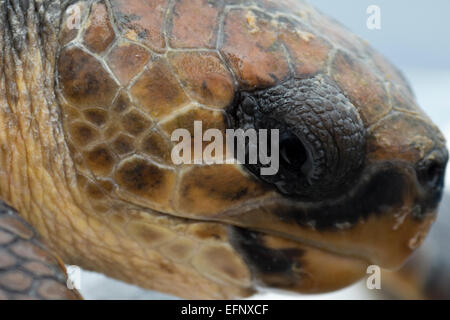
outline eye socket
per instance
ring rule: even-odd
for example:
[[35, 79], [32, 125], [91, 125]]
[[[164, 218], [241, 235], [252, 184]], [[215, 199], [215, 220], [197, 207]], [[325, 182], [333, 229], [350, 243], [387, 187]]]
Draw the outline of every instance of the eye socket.
[[[301, 78], [295, 77], [273, 86], [236, 92], [232, 103], [226, 108], [227, 124], [230, 129], [254, 130], [261, 138], [261, 130], [268, 130], [264, 135], [264, 149], [259, 148], [260, 138], [257, 143], [258, 150], [250, 149], [246, 153], [254, 157], [242, 164], [255, 178], [276, 189], [284, 196], [307, 201], [321, 201], [338, 197], [353, 187], [355, 182], [363, 171], [366, 157], [366, 128], [357, 109], [333, 80], [323, 75]], [[272, 143], [276, 141], [271, 135], [272, 130], [278, 130], [276, 150], [276, 154], [272, 154]], [[261, 150], [265, 151], [268, 158], [255, 157], [254, 154], [264, 155]]]
[[292, 171], [304, 171], [304, 167], [308, 160], [308, 154], [306, 149], [304, 145], [295, 135], [289, 133], [283, 135], [280, 139], [280, 157], [281, 165], [288, 169]]

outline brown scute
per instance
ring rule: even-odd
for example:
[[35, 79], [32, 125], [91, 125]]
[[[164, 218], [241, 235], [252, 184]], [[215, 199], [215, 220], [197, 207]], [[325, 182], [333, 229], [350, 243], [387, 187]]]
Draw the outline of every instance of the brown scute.
[[99, 2], [92, 5], [91, 13], [88, 22], [87, 21], [88, 26], [84, 36], [84, 42], [87, 48], [93, 52], [99, 54], [103, 53], [115, 39], [115, 34], [110, 22], [110, 18], [105, 4]]
[[170, 45], [174, 48], [215, 48], [217, 37], [218, 21], [218, 17], [221, 9], [221, 5], [220, 1], [201, 0], [176, 0], [172, 16], [170, 37]]
[[339, 86], [346, 94], [352, 103], [357, 107], [362, 118], [367, 127], [375, 123], [386, 115], [391, 111], [387, 93], [383, 83], [378, 79], [374, 75], [368, 67], [350, 54], [342, 51], [338, 51], [332, 63], [332, 76]]
[[113, 149], [117, 154], [122, 155], [127, 154], [134, 151], [135, 149], [134, 143], [135, 139], [135, 138], [132, 137], [124, 134], [120, 134], [112, 143]]
[[[170, 137], [174, 131], [178, 129], [185, 129], [189, 131], [192, 139], [191, 144], [191, 159], [194, 160], [194, 121], [202, 121], [202, 137], [208, 129], [217, 129], [221, 131], [224, 139], [223, 144], [225, 146], [225, 142], [226, 132], [225, 134], [226, 126], [225, 117], [222, 111], [215, 111], [199, 108], [194, 108], [188, 110], [174, 118], [162, 124], [163, 129]], [[212, 142], [206, 142], [202, 141], [202, 151]], [[224, 156], [226, 152], [226, 148], [224, 147]]]
[[152, 189], [155, 189], [164, 183], [164, 175], [161, 169], [156, 166], [149, 163], [142, 159], [135, 159], [137, 160], [127, 163], [119, 169], [118, 174], [118, 180], [120, 184], [124, 186], [129, 190], [140, 193], [145, 192]]
[[117, 85], [100, 63], [92, 56], [78, 48], [71, 48], [63, 51], [59, 59], [59, 66], [58, 66], [60, 82], [64, 96], [72, 105], [79, 108], [88, 107], [98, 107], [110, 105], [118, 88]]
[[108, 63], [111, 69], [121, 84], [126, 86], [130, 81], [133, 78], [141, 71], [148, 62], [151, 56], [147, 50], [140, 46], [127, 42], [122, 42], [112, 49], [112, 50], [108, 57]]
[[69, 134], [71, 139], [77, 146], [78, 147], [82, 147], [87, 145], [98, 139], [99, 135], [98, 131], [94, 128], [84, 123], [80, 122], [75, 122], [71, 124], [70, 123]]
[[132, 105], [127, 93], [123, 90], [121, 90], [119, 94], [115, 100], [112, 106], [112, 110], [115, 112], [120, 113], [124, 112], [129, 109]]
[[409, 112], [416, 113], [419, 117], [429, 119], [428, 117], [418, 105], [413, 96], [409, 93], [407, 88], [401, 85], [396, 85], [390, 82], [391, 90], [392, 107], [397, 110], [405, 111]]
[[137, 136], [144, 132], [146, 130], [151, 126], [151, 120], [147, 119], [143, 114], [136, 110], [132, 110], [123, 116], [122, 123], [123, 126], [126, 131], [131, 134], [135, 136]]
[[172, 135], [173, 131], [177, 129], [187, 129], [190, 133], [193, 138], [194, 134], [194, 121], [202, 121], [202, 126], [204, 131], [210, 129], [217, 129], [221, 130], [225, 134], [226, 125], [225, 121], [225, 117], [222, 111], [214, 111], [206, 109], [198, 108], [192, 108], [162, 124], [163, 127], [168, 135]]
[[90, 122], [95, 125], [99, 127], [103, 126], [107, 121], [108, 117], [108, 113], [105, 110], [96, 108], [97, 109], [89, 109], [84, 111], [85, 118]]
[[139, 202], [144, 202], [147, 200], [161, 204], [167, 204], [169, 199], [170, 193], [174, 185], [175, 175], [173, 171], [168, 169], [162, 168], [143, 159], [135, 157], [122, 163], [116, 172], [115, 179], [119, 186], [119, 187], [137, 197]]
[[221, 51], [228, 61], [235, 73], [241, 85], [244, 89], [262, 88], [271, 86], [284, 79], [289, 75], [289, 70], [288, 63], [278, 39], [277, 32], [271, 24], [269, 19], [256, 12], [249, 10], [231, 10], [225, 18], [224, 41]]
[[219, 108], [225, 108], [230, 104], [234, 96], [234, 90], [233, 79], [231, 74], [216, 53], [192, 52], [182, 52], [170, 54], [169, 59], [175, 71], [190, 95], [193, 99], [202, 104], [210, 106], [215, 106]]
[[236, 167], [231, 165], [212, 165], [201, 167], [195, 167], [183, 176], [178, 197], [178, 210], [181, 212], [187, 212], [202, 216], [216, 215], [221, 211], [249, 200], [254, 200], [265, 195], [266, 191], [260, 183], [252, 179]]
[[154, 0], [150, 1], [136, 0], [111, 0], [111, 6], [119, 27], [126, 38], [135, 41], [140, 41], [151, 49], [160, 52], [164, 51], [166, 46], [163, 34], [164, 20], [169, 0]]
[[161, 135], [157, 132], [151, 132], [148, 136], [143, 139], [141, 147], [141, 150], [148, 155], [157, 157], [163, 160], [168, 164], [172, 163], [171, 158], [171, 152], [172, 148]]
[[114, 122], [112, 123], [106, 127], [103, 133], [103, 137], [107, 140], [108, 140], [112, 139], [118, 135], [118, 133], [122, 132], [123, 128], [119, 125], [119, 123]]
[[167, 62], [164, 58], [160, 58], [153, 63], [141, 76], [136, 82], [130, 90], [130, 92], [143, 108], [147, 112], [153, 117], [157, 119], [160, 119], [168, 115], [178, 108], [189, 102], [185, 94], [178, 81], [172, 73]]
[[97, 175], [103, 176], [108, 175], [111, 171], [114, 165], [115, 159], [106, 145], [100, 145], [91, 150], [92, 151], [85, 152], [85, 158], [88, 165], [91, 170]]
[[368, 157], [371, 161], [384, 160], [403, 160], [410, 163], [416, 163], [425, 157], [434, 143], [431, 137], [436, 136], [435, 130], [430, 124], [415, 116], [399, 113], [394, 113], [377, 124], [376, 128], [368, 137]]
[[393, 65], [381, 54], [377, 52], [371, 47], [367, 45], [366, 49], [369, 55], [373, 60], [374, 63], [381, 73], [385, 78], [387, 80], [401, 87], [401, 91], [405, 92], [406, 95], [414, 99], [414, 93], [413, 93], [409, 83], [405, 78], [401, 71], [400, 71]]
[[298, 22], [282, 22], [285, 23], [280, 29], [280, 39], [285, 46], [291, 58], [294, 65], [295, 75], [299, 77], [303, 77], [317, 73], [326, 67], [327, 60], [331, 47], [324, 39], [310, 33], [309, 30]]

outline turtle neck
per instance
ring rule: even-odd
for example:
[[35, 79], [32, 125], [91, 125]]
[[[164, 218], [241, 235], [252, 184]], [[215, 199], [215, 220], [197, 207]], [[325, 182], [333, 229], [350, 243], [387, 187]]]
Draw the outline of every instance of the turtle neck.
[[15, 208], [28, 219], [31, 214], [38, 211], [41, 206], [43, 195], [37, 191], [36, 183], [44, 186], [43, 182], [39, 182], [42, 177], [30, 177], [30, 168], [43, 168], [49, 172], [61, 172], [60, 176], [54, 176], [51, 184], [60, 185], [67, 182], [66, 168], [72, 166], [67, 146], [63, 140], [63, 130], [61, 126], [60, 113], [56, 90], [56, 61], [59, 45], [58, 39], [62, 8], [61, 1], [57, 0], [0, 0], [0, 194], [0, 198]]
[[0, 101], [0, 105], [3, 109], [13, 113], [19, 109], [18, 104], [23, 102], [27, 95], [33, 100], [33, 96], [39, 93], [35, 91], [39, 85], [39, 92], [45, 95], [47, 100], [52, 99], [48, 96], [53, 92], [55, 77], [55, 64], [58, 47], [58, 38], [62, 7], [60, 0], [49, 0], [45, 1], [35, 0], [0, 0]]

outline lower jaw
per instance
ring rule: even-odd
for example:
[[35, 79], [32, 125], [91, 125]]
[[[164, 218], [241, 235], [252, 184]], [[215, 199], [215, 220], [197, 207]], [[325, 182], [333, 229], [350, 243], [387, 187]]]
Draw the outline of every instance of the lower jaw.
[[350, 285], [362, 279], [367, 272], [369, 264], [360, 259], [342, 256], [293, 241], [287, 240], [280, 237], [257, 233], [237, 228], [233, 228], [231, 235], [232, 242], [237, 251], [243, 256], [259, 286], [280, 289], [300, 293], [310, 294], [334, 291]]

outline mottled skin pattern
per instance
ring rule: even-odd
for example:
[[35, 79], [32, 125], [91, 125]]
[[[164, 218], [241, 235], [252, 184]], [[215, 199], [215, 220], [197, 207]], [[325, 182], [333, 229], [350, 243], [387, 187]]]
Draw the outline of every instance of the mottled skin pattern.
[[[3, 55], [0, 65], [0, 125], [1, 168], [0, 197], [19, 212], [35, 228], [49, 246], [65, 263], [76, 264], [140, 286], [190, 298], [231, 298], [252, 295], [259, 285], [309, 293], [335, 290], [361, 279], [370, 263], [396, 268], [420, 245], [435, 217], [447, 155], [443, 136], [416, 104], [411, 90], [400, 73], [361, 40], [302, 1], [190, 0], [25, 1], [1, 0], [0, 26]], [[331, 86], [341, 94], [319, 120], [314, 117], [323, 104], [312, 104], [311, 120], [302, 121], [316, 134], [328, 130], [328, 139], [311, 138], [310, 143], [323, 142], [317, 152], [337, 149], [336, 159], [358, 163], [358, 172], [350, 179], [348, 167], [337, 171], [346, 188], [304, 199], [289, 196], [252, 175], [246, 168], [236, 165], [174, 165], [170, 159], [172, 130], [184, 127], [192, 132], [194, 120], [203, 120], [203, 130], [214, 128], [224, 131], [234, 116], [229, 111], [238, 106], [240, 94], [275, 89], [290, 79], [315, 79], [319, 102], [326, 94], [325, 86]], [[353, 120], [338, 119], [347, 109]], [[296, 88], [289, 88], [287, 98], [293, 99]], [[337, 164], [327, 158], [325, 169]], [[326, 115], [340, 109], [328, 122]], [[289, 125], [298, 129], [299, 120]], [[436, 176], [439, 181], [426, 185]]]

